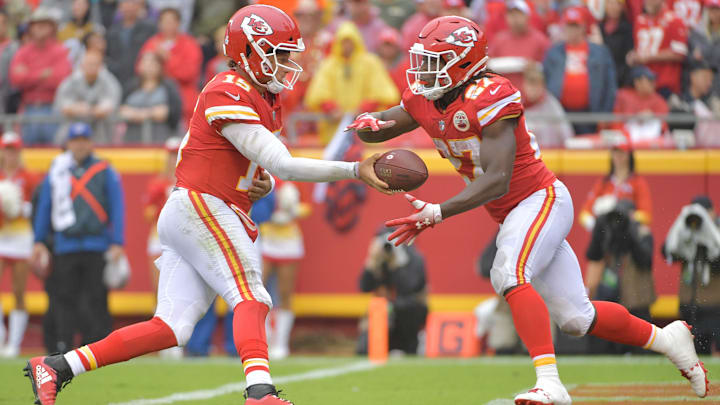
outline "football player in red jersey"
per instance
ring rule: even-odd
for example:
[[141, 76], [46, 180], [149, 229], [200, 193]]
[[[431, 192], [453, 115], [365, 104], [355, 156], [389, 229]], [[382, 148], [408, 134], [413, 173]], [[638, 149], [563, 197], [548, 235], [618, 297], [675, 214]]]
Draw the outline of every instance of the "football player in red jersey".
[[571, 399], [558, 374], [550, 328], [550, 315], [565, 333], [579, 336], [590, 334], [616, 342], [645, 347], [668, 356], [690, 382], [697, 395], [703, 397], [708, 393], [706, 373], [695, 352], [692, 335], [684, 322], [676, 321], [662, 329], [631, 315], [624, 307], [612, 302], [589, 301], [575, 253], [565, 239], [573, 222], [573, 205], [568, 190], [543, 163], [533, 135], [526, 126], [520, 94], [507, 79], [486, 70], [487, 55], [484, 35], [473, 21], [449, 15], [432, 20], [422, 29], [417, 42], [410, 50], [411, 67], [407, 72], [410, 88], [403, 93], [402, 104], [382, 112], [361, 114], [350, 126], [365, 142], [381, 142], [422, 126], [432, 138], [440, 154], [451, 162], [466, 182], [466, 187], [459, 193], [441, 204], [427, 203], [406, 195], [416, 211], [410, 216], [389, 221], [385, 225], [398, 227], [389, 238], [397, 243], [410, 243], [424, 230], [439, 224], [445, 219], [483, 205], [501, 226], [496, 242], [498, 250], [491, 273], [492, 286], [509, 302], [517, 331], [533, 358], [537, 379], [535, 388], [516, 396], [515, 404], [571, 404]]
[[264, 175], [264, 170], [285, 180], [325, 182], [357, 178], [384, 193], [391, 194], [387, 185], [375, 176], [373, 166], [380, 154], [359, 162], [337, 162], [293, 157], [275, 134], [282, 128], [278, 94], [285, 89], [291, 89], [302, 69], [289, 58], [291, 52], [302, 52], [305, 48], [296, 22], [279, 9], [264, 5], [252, 5], [240, 9], [229, 21], [224, 42], [224, 53], [231, 59], [230, 70], [216, 75], [205, 87], [198, 98], [188, 131], [179, 148], [176, 171], [177, 183], [158, 218], [158, 229], [163, 255], [155, 262], [160, 270], [157, 309], [152, 320], [135, 324], [115, 331], [104, 339], [64, 354], [30, 359], [26, 368], [37, 402], [42, 405], [53, 404], [60, 389], [74, 377], [84, 372], [170, 347], [184, 345], [190, 337], [195, 324], [207, 310], [216, 295], [222, 296], [234, 313], [233, 329], [236, 348], [242, 360], [247, 384], [245, 405], [287, 405], [291, 402], [279, 398], [269, 373], [268, 350], [265, 333], [265, 320], [272, 302], [262, 283], [261, 258], [254, 244], [258, 229], [248, 215], [252, 200], [252, 185]]

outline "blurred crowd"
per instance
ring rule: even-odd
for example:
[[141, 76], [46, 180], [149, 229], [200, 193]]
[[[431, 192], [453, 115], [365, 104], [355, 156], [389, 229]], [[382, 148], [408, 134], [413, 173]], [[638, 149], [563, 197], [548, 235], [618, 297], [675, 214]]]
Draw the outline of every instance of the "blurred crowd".
[[[260, 0], [291, 13], [299, 23], [308, 51], [296, 56], [304, 71], [294, 91], [282, 95], [286, 110], [301, 118], [284, 123], [294, 142], [326, 145], [345, 117], [396, 105], [406, 87], [407, 51], [424, 25], [439, 15], [461, 15], [480, 23], [488, 40], [489, 68], [510, 78], [523, 91], [529, 126], [543, 147], [570, 146], [574, 137], [622, 128], [628, 131], [636, 145], [667, 146], [679, 143], [674, 135], [685, 135], [683, 146], [720, 147], [714, 118], [720, 113], [720, 80], [716, 76], [720, 61], [720, 0], [481, 0]], [[227, 18], [247, 1], [196, 0], [0, 0], [0, 113], [19, 113], [24, 119], [17, 129], [26, 145], [63, 144], [70, 121], [83, 120], [92, 124], [97, 140], [104, 143], [161, 144], [171, 136], [183, 135], [200, 89], [216, 74], [228, 69], [222, 46]], [[588, 120], [567, 120], [567, 113], [614, 113], [623, 117], [615, 122]], [[664, 120], [666, 113], [682, 113], [691, 120]]]

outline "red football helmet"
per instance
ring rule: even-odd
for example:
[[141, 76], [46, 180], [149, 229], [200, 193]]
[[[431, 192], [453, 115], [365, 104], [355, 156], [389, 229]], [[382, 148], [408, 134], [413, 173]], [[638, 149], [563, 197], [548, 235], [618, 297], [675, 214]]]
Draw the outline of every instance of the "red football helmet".
[[[297, 63], [288, 59], [288, 64], [280, 63], [277, 57], [277, 51], [302, 52], [305, 48], [297, 23], [283, 11], [275, 7], [267, 5], [251, 5], [242, 8], [236, 12], [228, 22], [223, 47], [225, 56], [229, 57], [244, 69], [255, 83], [265, 87], [273, 93], [278, 93], [285, 89], [292, 89], [294, 84], [298, 79], [302, 69]], [[276, 76], [281, 68], [286, 74], [281, 77]], [[274, 57], [274, 64], [270, 61], [269, 57]], [[291, 73], [289, 80], [287, 73]]]
[[487, 42], [485, 36], [476, 23], [466, 18], [455, 16], [445, 16], [434, 19], [427, 23], [419, 34], [418, 41], [410, 48], [410, 68], [406, 72], [408, 82], [412, 93], [425, 96], [428, 100], [436, 100], [449, 90], [455, 88], [474, 76], [478, 72], [486, 68], [487, 57]]

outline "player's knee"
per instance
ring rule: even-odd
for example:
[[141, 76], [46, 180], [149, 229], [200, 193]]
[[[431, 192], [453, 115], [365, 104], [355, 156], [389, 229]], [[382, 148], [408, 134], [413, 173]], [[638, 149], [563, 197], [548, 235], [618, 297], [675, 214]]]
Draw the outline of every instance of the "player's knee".
[[490, 272], [491, 283], [496, 293], [501, 296], [509, 289], [517, 285], [517, 281], [512, 275], [512, 271], [508, 269], [511, 264], [509, 258], [509, 254], [502, 248], [498, 250]]
[[559, 319], [558, 324], [562, 332], [572, 336], [581, 337], [587, 334], [594, 318], [594, 312], [590, 307], [587, 311], [577, 312], [571, 316], [567, 316], [562, 319]]
[[176, 339], [178, 346], [185, 346], [189, 340], [194, 330], [195, 322], [190, 322], [186, 320], [181, 319], [172, 321], [164, 318], [159, 314], [155, 315], [168, 325], [172, 331]]

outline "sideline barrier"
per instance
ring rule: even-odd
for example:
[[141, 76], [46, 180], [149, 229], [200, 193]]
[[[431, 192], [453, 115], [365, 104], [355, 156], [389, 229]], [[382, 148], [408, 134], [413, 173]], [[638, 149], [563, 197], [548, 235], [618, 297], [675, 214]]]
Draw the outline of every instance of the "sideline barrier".
[[[357, 283], [369, 240], [384, 220], [408, 213], [409, 207], [401, 196], [386, 197], [370, 191], [363, 206], [357, 211], [360, 218], [356, 227], [349, 233], [337, 233], [327, 222], [325, 204], [313, 204], [312, 215], [301, 223], [306, 239], [307, 256], [301, 265], [297, 285], [297, 295], [293, 306], [298, 316], [356, 317], [366, 313], [369, 297], [357, 292]], [[652, 316], [662, 318], [671, 318], [677, 315], [677, 297], [678, 266], [669, 266], [659, 254], [659, 247], [679, 210], [696, 194], [704, 193], [720, 204], [720, 150], [660, 151], [637, 151], [637, 171], [647, 177], [653, 196], [653, 233], [655, 237], [654, 275], [659, 299], [652, 308]], [[428, 278], [431, 288], [430, 311], [468, 311], [493, 292], [488, 282], [477, 277], [474, 270], [476, 259], [497, 228], [483, 210], [474, 210], [464, 215], [449, 219], [431, 231], [425, 232], [416, 244], [427, 260]], [[110, 304], [113, 315], [150, 315], [154, 308], [145, 253], [148, 227], [142, 216], [142, 196], [149, 180], [165, 166], [165, 154], [161, 148], [102, 148], [97, 151], [100, 156], [109, 160], [122, 176], [127, 206], [127, 250], [133, 272], [130, 283], [124, 290], [111, 293]], [[608, 171], [609, 159], [607, 151], [544, 150], [543, 158], [573, 192], [576, 214], [591, 186]], [[418, 198], [431, 201], [441, 201], [461, 189], [463, 184], [448, 161], [440, 158], [435, 150], [423, 149], [415, 151], [427, 162], [431, 176], [427, 183], [416, 192]], [[23, 153], [26, 165], [33, 172], [44, 173], [60, 149], [26, 149]], [[28, 307], [32, 314], [43, 313], [47, 304], [40, 281], [31, 276], [28, 287]], [[582, 265], [589, 236], [586, 231], [575, 225], [568, 239], [575, 248]], [[13, 308], [8, 273], [0, 282], [0, 298], [6, 311]], [[297, 156], [320, 157], [323, 151], [317, 149], [297, 149], [292, 152]], [[367, 155], [387, 148], [367, 148]]]

